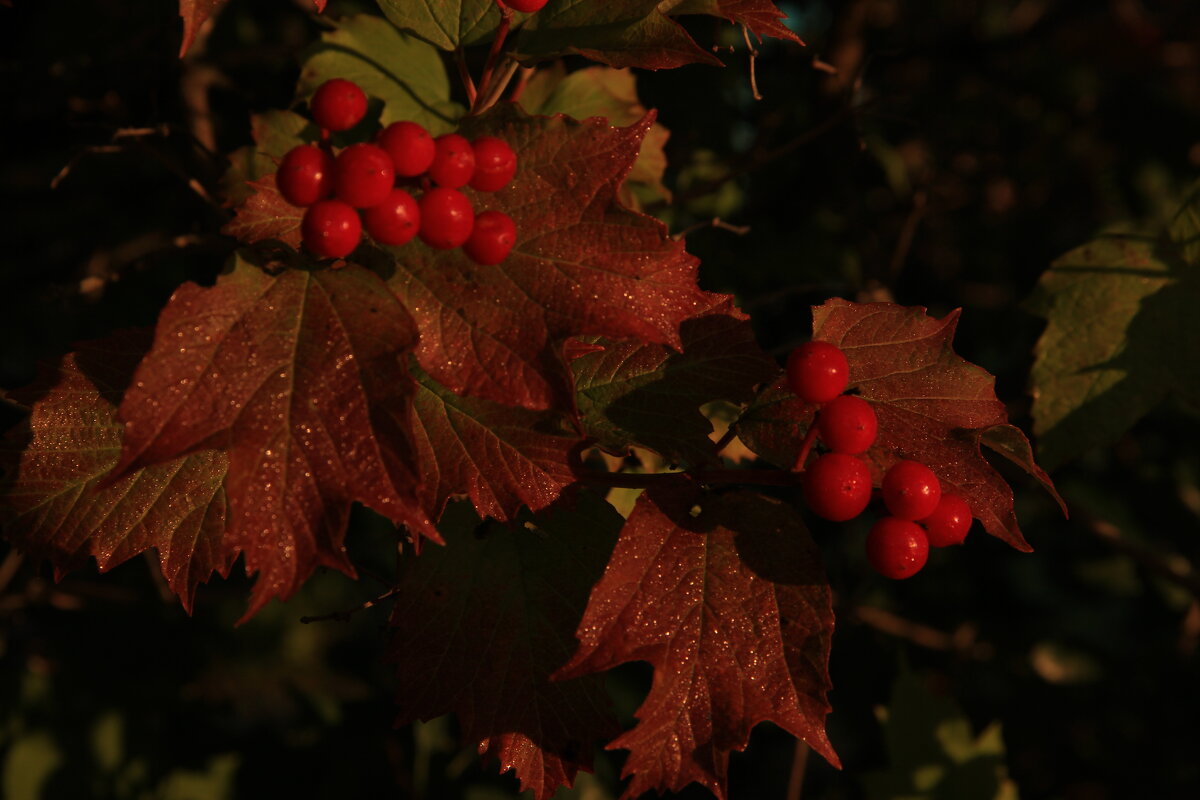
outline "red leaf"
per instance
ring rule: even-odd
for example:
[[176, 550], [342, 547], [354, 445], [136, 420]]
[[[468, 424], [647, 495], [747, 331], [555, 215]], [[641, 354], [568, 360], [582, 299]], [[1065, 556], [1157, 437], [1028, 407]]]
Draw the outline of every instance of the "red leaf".
[[222, 233], [232, 236], [246, 243], [253, 243], [267, 239], [274, 239], [298, 249], [301, 243], [300, 228], [304, 210], [289, 203], [283, 199], [277, 188], [275, 173], [246, 182], [255, 192], [236, 208], [235, 217], [222, 228]]
[[[190, 48], [203, 24], [229, 0], [179, 0], [180, 14], [183, 20], [184, 31], [179, 55], [181, 59]], [[318, 13], [322, 13], [328, 0], [314, 0], [314, 4]]]
[[574, 510], [561, 506], [510, 528], [494, 522], [481, 527], [463, 506], [450, 507], [442, 524], [447, 547], [428, 549], [418, 557], [403, 558], [391, 624], [395, 631], [389, 655], [399, 674], [399, 725], [452, 712], [458, 715], [465, 737], [478, 743], [480, 753], [498, 757], [502, 771], [515, 770], [523, 790], [531, 789], [538, 800], [550, 797], [558, 786], [571, 783], [579, 768], [590, 769], [594, 743], [609, 738], [616, 730], [600, 676], [552, 682], [548, 675], [568, 659], [574, 646], [572, 635], [582, 615], [588, 588], [599, 578], [621, 525], [621, 517], [603, 500], [584, 494]]
[[149, 335], [138, 331], [83, 345], [55, 368], [42, 370], [33, 384], [7, 396], [31, 409], [30, 417], [7, 435], [0, 450], [0, 465], [3, 469], [3, 522], [6, 537], [35, 556], [48, 558], [59, 574], [94, 556], [102, 572], [150, 548], [157, 549], [162, 573], [189, 612], [196, 587], [215, 572], [226, 576], [238, 552], [224, 540], [226, 505], [223, 484], [227, 461], [223, 452], [206, 450], [133, 472], [104, 489], [99, 484], [120, 457], [122, 427], [115, 419], [117, 404], [135, 369], [151, 343]]
[[[994, 393], [994, 376], [957, 355], [951, 346], [959, 311], [938, 320], [925, 315], [925, 309], [885, 303], [858, 304], [835, 298], [814, 310], [814, 339], [834, 343], [844, 350], [850, 366], [850, 387], [871, 402], [879, 421], [879, 437], [868, 453], [877, 486], [883, 472], [899, 459], [913, 459], [930, 466], [945, 486], [961, 494], [988, 532], [1024, 552], [1032, 549], [1022, 535], [1014, 512], [1012, 489], [983, 456], [979, 445], [986, 444], [1033, 475], [1067, 511], [1046, 473], [1034, 463], [1025, 434], [1008, 423], [1006, 409]], [[764, 394], [739, 424], [739, 434], [751, 449], [780, 466], [790, 466], [797, 456], [804, 433], [816, 412], [785, 389], [781, 381]]]
[[464, 398], [450, 392], [418, 370], [415, 404], [417, 421], [416, 438], [424, 481], [422, 497], [426, 513], [437, 520], [451, 495], [466, 493], [480, 515], [502, 520], [511, 519], [523, 504], [537, 511], [552, 503], [574, 478], [568, 464], [568, 453], [579, 440], [579, 436], [565, 431], [560, 415], [509, 407], [476, 398]]
[[494, 208], [508, 213], [516, 221], [518, 240], [509, 258], [495, 266], [477, 266], [459, 251], [436, 251], [416, 242], [397, 250], [396, 272], [389, 282], [415, 319], [421, 334], [417, 355], [422, 369], [453, 392], [533, 409], [569, 406], [569, 383], [562, 353], [564, 339], [587, 334], [639, 339], [680, 348], [679, 323], [718, 306], [727, 297], [701, 291], [696, 285], [696, 262], [657, 220], [619, 207], [617, 190], [634, 162], [653, 115], [628, 128], [612, 128], [599, 119], [577, 122], [561, 117], [529, 117], [508, 103], [490, 114], [465, 122], [461, 132], [469, 138], [487, 133], [504, 139], [517, 151], [519, 170], [509, 187], [491, 194], [469, 193], [477, 212]]
[[768, 36], [791, 41], [803, 45], [799, 37], [781, 22], [787, 15], [780, 11], [772, 0], [685, 0], [678, 9], [670, 13], [702, 13], [723, 17], [737, 24], [744, 25], [759, 36]]
[[436, 537], [416, 508], [415, 448], [409, 427], [414, 384], [402, 364], [416, 337], [410, 318], [375, 275], [359, 267], [319, 271], [290, 270], [273, 277], [242, 261], [212, 289], [186, 284], [176, 292], [160, 316], [152, 350], [141, 363], [117, 413], [126, 426], [123, 452], [113, 476], [206, 448], [225, 448], [229, 456], [228, 494], [231, 514], [227, 538], [244, 551], [247, 573], [259, 572], [247, 616], [275, 596], [287, 598], [319, 564], [354, 573], [342, 546], [351, 501], [359, 501], [390, 518]]
[[642, 495], [626, 524], [602, 579], [594, 588], [577, 634], [580, 650], [555, 677], [570, 677], [605, 670], [635, 659], [651, 662], [655, 670], [653, 686], [637, 714], [639, 723], [608, 746], [630, 750], [623, 776], [634, 776], [623, 797], [634, 798], [649, 790], [675, 791], [697, 781], [724, 799], [729, 752], [744, 749], [754, 724], [770, 720], [800, 738], [836, 766], [840, 765], [824, 731], [829, 683], [827, 666], [834, 619], [820, 555], [796, 512], [777, 501], [750, 492], [704, 497], [690, 491], [648, 491]]

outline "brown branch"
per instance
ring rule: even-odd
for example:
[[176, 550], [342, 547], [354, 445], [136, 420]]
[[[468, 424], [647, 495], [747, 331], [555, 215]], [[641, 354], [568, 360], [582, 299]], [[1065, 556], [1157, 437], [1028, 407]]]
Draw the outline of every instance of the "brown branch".
[[[471, 109], [472, 113], [479, 113], [486, 109], [490, 104], [479, 107], [480, 103], [492, 92], [495, 79], [495, 71], [502, 52], [504, 43], [510, 29], [513, 16], [513, 11], [502, 2], [496, 0], [501, 14], [501, 20], [492, 43], [480, 77], [479, 86], [479, 93]], [[502, 83], [507, 84], [507, 78]], [[510, 71], [508, 78], [512, 78]], [[493, 98], [491, 105], [495, 102]]]
[[753, 98], [757, 101], [764, 99], [758, 89], [756, 77], [756, 59], [759, 53], [751, 43], [748, 26], [743, 23], [741, 26], [743, 37], [748, 49], [749, 55], [749, 72], [750, 84]]
[[886, 634], [909, 641], [927, 649], [954, 652], [979, 660], [987, 660], [993, 655], [994, 649], [991, 644], [977, 642], [975, 626], [963, 624], [952, 634], [904, 618], [880, 608], [860, 605], [852, 609], [852, 615], [859, 621]]
[[395, 595], [402, 589], [398, 586], [394, 586], [386, 592], [352, 609], [322, 615], [308, 616], [302, 616], [299, 621], [303, 624], [308, 624], [316, 622], [331, 621], [346, 622], [350, 620], [354, 614], [370, 608]]
[[1076, 512], [1077, 519], [1081, 517], [1087, 530], [1094, 535], [1109, 544], [1112, 548], [1133, 559], [1149, 571], [1187, 590], [1195, 597], [1200, 599], [1200, 577], [1189, 561], [1177, 553], [1168, 558], [1161, 555], [1140, 541], [1124, 536], [1119, 528], [1112, 523], [1084, 512]]
[[714, 217], [710, 220], [698, 222], [673, 235], [672, 238], [677, 241], [684, 239], [689, 235], [700, 229], [711, 228], [725, 230], [740, 236], [747, 235], [751, 230], [751, 226], [739, 226], [728, 223], [722, 220], [718, 217]]
[[786, 796], [787, 800], [800, 800], [810, 749], [803, 740], [797, 739], [794, 751]]
[[477, 91], [476, 86], [471, 76], [467, 65], [463, 48], [460, 46], [454, 50], [454, 56], [460, 78], [466, 93], [469, 106], [473, 106], [477, 97]]
[[529, 82], [536, 71], [536, 67], [520, 67], [517, 75], [517, 79], [509, 96], [510, 102], [518, 102]]

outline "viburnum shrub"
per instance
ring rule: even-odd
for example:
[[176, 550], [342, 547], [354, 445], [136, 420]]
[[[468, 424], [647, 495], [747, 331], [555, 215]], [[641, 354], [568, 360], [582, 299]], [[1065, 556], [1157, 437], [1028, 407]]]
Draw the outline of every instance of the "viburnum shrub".
[[[666, 18], [675, 8], [735, 21], [746, 33], [798, 43], [773, 3], [472, 2], [472, 25], [459, 25], [458, 5], [390, 0], [386, 18], [364, 14], [335, 19], [301, 68], [295, 108], [254, 117], [255, 148], [229, 160], [231, 218], [222, 230], [240, 244], [214, 285], [180, 284], [153, 327], [85, 343], [8, 398], [29, 412], [2, 449], [4, 536], [63, 571], [94, 557], [102, 570], [154, 548], [165, 580], [190, 611], [199, 585], [240, 562], [254, 580], [245, 617], [294, 594], [320, 566], [358, 574], [344, 544], [351, 507], [357, 502], [395, 524], [398, 562], [388, 643], [401, 722], [458, 712], [463, 733], [541, 800], [591, 766], [596, 746], [624, 749], [625, 798], [698, 784], [725, 798], [730, 751], [745, 748], [754, 725], [770, 720], [838, 766], [826, 729], [834, 600], [809, 523], [853, 520], [882, 489], [866, 560], [885, 577], [907, 578], [923, 566], [928, 548], [961, 541], [972, 522], [1018, 550], [1029, 550], [1015, 515], [1012, 490], [981, 452], [987, 446], [1057, 493], [993, 390], [993, 376], [953, 352], [958, 310], [936, 319], [920, 307], [830, 299], [812, 310], [811, 330], [796, 329], [785, 369], [762, 350], [735, 299], [699, 286], [696, 260], [661, 221], [631, 208], [636, 188], [662, 187], [665, 133], [652, 114], [610, 126], [619, 109], [586, 82], [630, 80], [611, 66], [660, 69], [719, 60]], [[631, 729], [619, 733], [603, 673], [628, 661], [648, 661], [656, 675]], [[676, 469], [639, 474], [605, 467], [635, 449], [656, 453]], [[567, 53], [604, 62], [573, 81], [544, 66]], [[182, 0], [185, 51], [215, 4]], [[719, 402], [740, 412], [719, 440], [704, 410]], [[760, 460], [746, 466], [721, 459], [735, 438]], [[608, 493], [626, 487], [645, 490], [620, 514]], [[547, 105], [557, 84], [574, 117]]]

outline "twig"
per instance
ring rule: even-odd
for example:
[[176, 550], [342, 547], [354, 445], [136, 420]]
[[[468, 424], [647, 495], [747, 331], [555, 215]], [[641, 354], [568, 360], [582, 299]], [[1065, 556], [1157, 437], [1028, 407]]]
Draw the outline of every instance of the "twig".
[[299, 621], [303, 624], [309, 624], [315, 622], [331, 621], [348, 622], [354, 614], [370, 608], [395, 595], [402, 589], [398, 586], [394, 586], [390, 590], [354, 608], [343, 611], [322, 615], [308, 616], [302, 616]]
[[466, 93], [469, 106], [473, 106], [477, 97], [477, 90], [474, 82], [470, 74], [469, 70], [462, 47], [460, 46], [454, 50], [455, 61], [457, 66], [460, 78]]
[[794, 751], [786, 796], [787, 800], [800, 800], [810, 749], [803, 740], [797, 739]]
[[711, 220], [698, 222], [688, 227], [671, 237], [677, 241], [684, 239], [692, 233], [698, 230], [706, 228], [711, 228], [725, 230], [740, 236], [747, 235], [751, 230], [751, 226], [739, 226], [728, 223], [722, 220], [718, 217], [713, 217]]
[[793, 467], [793, 472], [801, 474], [804, 470], [806, 461], [816, 438], [817, 432], [816, 417], [811, 423], [803, 441], [795, 463]]
[[751, 89], [753, 98], [757, 101], [764, 99], [758, 90], [756, 76], [756, 59], [758, 52], [751, 42], [749, 32], [748, 25], [742, 24], [741, 26], [743, 37], [749, 52], [749, 72]]
[[916, 231], [925, 213], [927, 197], [925, 191], [917, 191], [913, 196], [913, 207], [906, 219], [897, 241], [890, 265], [892, 277], [898, 276], [910, 250], [915, 237]]
[[519, 67], [519, 62], [509, 59], [504, 62], [502, 67], [494, 73], [486, 92], [481, 93], [471, 113], [475, 114], [482, 113], [496, 104]]
[[[504, 43], [510, 29], [513, 15], [513, 11], [502, 2], [496, 1], [501, 13], [501, 20], [492, 43], [480, 77], [479, 86], [479, 93], [476, 99], [472, 104], [472, 113], [478, 113], [486, 109], [490, 104], [478, 108], [479, 103], [492, 91], [492, 85], [495, 79], [495, 71], [502, 52]], [[510, 73], [507, 78], [512, 78]]]
[[537, 68], [531, 67], [520, 67], [517, 75], [517, 79], [509, 96], [510, 102], [517, 102], [520, 98], [535, 72]]
[[719, 469], [647, 474], [617, 473], [590, 469], [584, 466], [582, 459], [583, 448], [577, 447], [569, 454], [569, 464], [575, 477], [584, 483], [617, 488], [630, 488], [677, 487], [712, 484], [796, 486], [800, 483], [800, 475], [782, 470]]
[[966, 624], [962, 625], [952, 634], [906, 619], [880, 608], [860, 605], [852, 609], [853, 616], [863, 623], [889, 635], [904, 639], [927, 649], [956, 652], [980, 660], [986, 660], [992, 656], [994, 649], [990, 644], [977, 642], [975, 627]]
[[731, 423], [725, 432], [714, 444], [715, 452], [719, 454], [723, 450], [730, 444], [737, 435], [736, 426]]
[[1192, 593], [1194, 597], [1200, 599], [1200, 578], [1190, 563], [1181, 556], [1177, 555], [1168, 560], [1137, 540], [1131, 539], [1123, 535], [1118, 527], [1110, 522], [1091, 515], [1084, 511], [1082, 515], [1087, 529], [1094, 535], [1108, 543], [1111, 547], [1132, 558], [1150, 571], [1178, 585]]

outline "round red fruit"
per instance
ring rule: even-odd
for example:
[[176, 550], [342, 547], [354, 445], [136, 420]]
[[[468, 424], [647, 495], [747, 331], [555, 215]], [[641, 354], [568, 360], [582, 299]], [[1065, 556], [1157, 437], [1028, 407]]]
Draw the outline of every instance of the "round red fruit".
[[873, 524], [866, 541], [866, 555], [871, 566], [883, 576], [892, 579], [906, 579], [919, 572], [927, 562], [929, 546], [925, 531], [916, 523], [894, 517], [884, 517]]
[[277, 186], [284, 199], [292, 205], [303, 207], [310, 206], [319, 200], [332, 196], [334, 187], [334, 158], [327, 152], [316, 145], [299, 145], [291, 150], [284, 156], [276, 175]]
[[334, 78], [323, 83], [316, 91], [310, 101], [310, 113], [319, 127], [332, 131], [344, 131], [354, 127], [364, 118], [367, 108], [367, 98], [362, 89], [352, 81], [339, 78]]
[[421, 219], [419, 235], [422, 241], [431, 247], [438, 249], [451, 249], [463, 245], [469, 238], [473, 229], [475, 219], [474, 212], [469, 200], [459, 190], [435, 187], [426, 192], [421, 198], [419, 203]]
[[826, 453], [810, 464], [805, 471], [803, 483], [803, 495], [806, 505], [818, 516], [833, 521], [846, 521], [858, 516], [867, 506], [870, 500], [872, 487], [869, 469], [863, 461], [853, 456], [839, 453]]
[[405, 244], [416, 236], [420, 228], [420, 212], [418, 204], [410, 194], [402, 189], [394, 188], [383, 203], [367, 208], [363, 213], [363, 223], [368, 234], [380, 244], [398, 246]]
[[894, 464], [884, 475], [881, 487], [884, 502], [890, 512], [896, 517], [907, 520], [917, 520], [928, 516], [934, 512], [941, 498], [940, 482], [935, 474], [925, 465], [913, 460], [903, 460]]
[[545, 6], [548, 0], [505, 0], [505, 4], [516, 11], [528, 13], [536, 12]]
[[854, 455], [864, 453], [875, 441], [878, 428], [877, 418], [870, 403], [860, 397], [853, 395], [841, 395], [826, 403], [820, 409], [817, 422], [820, 437], [823, 443], [832, 451]]
[[361, 143], [349, 146], [338, 155], [336, 162], [335, 189], [337, 198], [356, 208], [368, 208], [383, 202], [392, 190], [395, 180], [394, 168], [391, 159], [383, 149], [373, 144]]
[[472, 143], [475, 161], [475, 168], [469, 184], [474, 189], [484, 192], [495, 192], [509, 184], [515, 174], [517, 166], [517, 155], [506, 142], [498, 138], [490, 136], [480, 136]]
[[801, 345], [793, 350], [787, 360], [786, 369], [788, 384], [792, 391], [805, 402], [817, 404], [828, 402], [842, 393], [848, 385], [849, 368], [847, 360], [840, 348], [827, 342], [813, 341]]
[[489, 210], [476, 216], [472, 232], [463, 246], [464, 252], [475, 262], [482, 265], [494, 265], [504, 260], [512, 250], [516, 239], [516, 227], [511, 217], [501, 211]]
[[432, 164], [435, 154], [435, 143], [433, 138], [423, 126], [411, 121], [399, 121], [391, 124], [381, 131], [377, 140], [378, 145], [384, 149], [392, 159], [396, 175], [409, 178], [424, 174]]
[[340, 200], [331, 199], [319, 201], [306, 209], [301, 226], [303, 245], [314, 255], [324, 258], [343, 258], [357, 247], [361, 237], [362, 223], [356, 210]]
[[457, 134], [445, 134], [435, 139], [435, 156], [428, 170], [430, 179], [439, 186], [451, 189], [458, 189], [468, 184], [475, 172], [475, 153], [468, 140]]
[[970, 508], [964, 499], [955, 494], [943, 493], [937, 507], [931, 515], [919, 520], [925, 529], [931, 546], [940, 547], [962, 544], [972, 524], [973, 519]]

